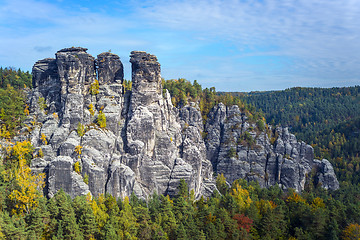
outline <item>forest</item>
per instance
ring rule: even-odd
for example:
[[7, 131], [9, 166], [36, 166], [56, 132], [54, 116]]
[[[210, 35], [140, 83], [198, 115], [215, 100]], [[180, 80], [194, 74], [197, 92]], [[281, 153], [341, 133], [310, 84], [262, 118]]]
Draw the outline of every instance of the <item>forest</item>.
[[[172, 197], [154, 194], [145, 201], [133, 195], [118, 200], [107, 194], [93, 198], [89, 195], [72, 199], [61, 189], [51, 200], [41, 194], [44, 187], [44, 174], [32, 174], [29, 166], [34, 155], [34, 149], [29, 141], [13, 142], [12, 137], [16, 135], [28, 110], [25, 103], [26, 89], [31, 87], [31, 74], [10, 68], [0, 68], [0, 96], [1, 151], [3, 156], [0, 162], [0, 239], [293, 239], [360, 239], [360, 199], [358, 142], [359, 112], [359, 87], [335, 89], [288, 89], [279, 93], [280, 97], [267, 97], [267, 93], [231, 94], [217, 93], [215, 88], [203, 89], [196, 81], [192, 83], [184, 79], [170, 80], [163, 80], [163, 85], [171, 94], [174, 106], [184, 106], [190, 101], [196, 102], [200, 107], [204, 120], [212, 107], [219, 102], [229, 105], [237, 104], [255, 123], [267, 122], [289, 126], [299, 139], [312, 143], [318, 157], [328, 157], [336, 166], [335, 170], [341, 183], [340, 189], [336, 191], [327, 191], [310, 180], [301, 194], [291, 190], [285, 192], [277, 186], [262, 188], [255, 182], [238, 179], [229, 187], [223, 175], [217, 175], [216, 184], [219, 191], [215, 191], [211, 197], [196, 199], [184, 181], [180, 182], [177, 195]], [[124, 81], [125, 90], [131, 90], [131, 82]], [[325, 139], [330, 139], [336, 151], [327, 144]], [[275, 113], [284, 109], [284, 118]], [[316, 98], [308, 98], [310, 90]], [[301, 99], [302, 107], [295, 99]], [[263, 102], [264, 108], [256, 101]], [[286, 107], [290, 102], [293, 107]]]

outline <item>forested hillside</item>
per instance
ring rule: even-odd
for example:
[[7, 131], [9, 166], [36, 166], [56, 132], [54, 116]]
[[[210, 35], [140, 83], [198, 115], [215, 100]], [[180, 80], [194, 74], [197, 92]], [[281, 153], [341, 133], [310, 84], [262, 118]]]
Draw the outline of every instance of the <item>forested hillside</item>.
[[265, 115], [267, 122], [273, 125], [289, 126], [291, 131], [300, 139], [310, 144], [314, 147], [316, 158], [328, 158], [334, 166], [338, 177], [340, 181], [345, 181], [349, 183], [359, 183], [360, 179], [360, 106], [360, 85], [355, 87], [333, 88], [302, 88], [298, 87], [289, 89], [282, 91], [239, 93], [232, 93], [233, 96], [238, 96], [244, 101], [262, 110]]
[[0, 132], [2, 137], [8, 137], [13, 136], [16, 132], [17, 128], [23, 119], [26, 111], [24, 113], [25, 105], [25, 96], [22, 90], [28, 87], [31, 87], [31, 74], [28, 72], [24, 72], [19, 69], [17, 71], [13, 68], [2, 68], [1, 66], [0, 71], [0, 122], [1, 130]]
[[[304, 192], [300, 194], [293, 191], [284, 192], [278, 187], [262, 188], [255, 182], [249, 183], [240, 179], [229, 186], [222, 175], [217, 176], [216, 184], [219, 191], [215, 191], [210, 198], [194, 199], [194, 193], [188, 189], [185, 181], [181, 181], [177, 196], [171, 197], [154, 194], [146, 201], [139, 199], [134, 195], [117, 200], [110, 195], [103, 195], [93, 198], [89, 195], [72, 199], [61, 189], [51, 200], [43, 196], [44, 174], [35, 175], [30, 173], [30, 164], [33, 158], [44, 153], [35, 151], [29, 141], [12, 142], [11, 136], [15, 134], [22, 119], [27, 113], [27, 107], [24, 103], [23, 85], [31, 86], [31, 75], [10, 69], [2, 69], [2, 81], [7, 83], [0, 88], [1, 93], [0, 97], [2, 134], [2, 156], [0, 166], [0, 239], [300, 239], [358, 239], [360, 235], [360, 189], [358, 184], [353, 183], [343, 184], [339, 190], [334, 192], [327, 191], [309, 179]], [[172, 101], [175, 106], [184, 105], [190, 100], [198, 103], [204, 118], [212, 107], [220, 101], [228, 105], [237, 104], [241, 110], [247, 112], [260, 129], [267, 127], [263, 117], [266, 112], [258, 111], [253, 106], [238, 98], [228, 95], [218, 96], [214, 88], [204, 89], [197, 83], [192, 84], [184, 79], [163, 81], [163, 85], [172, 95]], [[359, 118], [351, 118], [348, 125], [334, 124], [331, 130], [347, 137], [349, 133], [356, 133], [359, 122]], [[131, 84], [125, 82], [126, 90], [131, 90]], [[327, 137], [324, 128], [322, 134], [322, 138]], [[343, 145], [353, 150], [354, 145]], [[80, 171], [79, 166], [74, 165], [75, 171]], [[351, 136], [358, 139], [356, 135]]]

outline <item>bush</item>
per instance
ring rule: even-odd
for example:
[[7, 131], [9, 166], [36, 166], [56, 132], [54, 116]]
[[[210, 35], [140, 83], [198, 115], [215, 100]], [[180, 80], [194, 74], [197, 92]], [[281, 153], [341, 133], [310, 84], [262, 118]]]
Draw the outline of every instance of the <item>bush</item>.
[[260, 120], [257, 121], [256, 124], [259, 131], [263, 132], [265, 129], [265, 125], [264, 121], [260, 119]]
[[42, 97], [41, 96], [38, 100], [38, 103], [40, 110], [45, 110], [47, 107], [47, 105], [44, 98]]
[[80, 162], [79, 161], [75, 163], [74, 166], [74, 171], [79, 174], [81, 173], [81, 169]]
[[83, 146], [79, 145], [75, 147], [75, 152], [77, 153], [78, 157], [79, 159], [82, 153], [82, 147]]
[[105, 128], [106, 126], [106, 118], [105, 114], [101, 111], [100, 112], [97, 119], [97, 123], [101, 128]]
[[236, 149], [235, 150], [232, 146], [229, 150], [228, 154], [226, 155], [230, 158], [235, 158], [237, 156]]
[[91, 95], [95, 95], [99, 93], [99, 83], [97, 79], [95, 79], [94, 83], [91, 84], [90, 89], [90, 93]]
[[84, 125], [79, 122], [77, 128], [77, 132], [80, 137], [84, 136], [85, 132], [85, 128]]
[[89, 178], [88, 174], [85, 173], [83, 179], [86, 184], [90, 183], [89, 182]]
[[88, 107], [88, 109], [92, 116], [94, 116], [95, 112], [93, 104], [90, 104]]

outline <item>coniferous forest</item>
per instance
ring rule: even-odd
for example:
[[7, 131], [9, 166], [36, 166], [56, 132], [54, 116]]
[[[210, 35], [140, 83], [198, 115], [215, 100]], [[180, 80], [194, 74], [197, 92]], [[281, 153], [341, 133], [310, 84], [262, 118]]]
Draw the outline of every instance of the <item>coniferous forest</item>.
[[[217, 94], [215, 88], [203, 89], [196, 81], [192, 83], [184, 79], [163, 81], [163, 86], [170, 92], [174, 106], [183, 106], [192, 101], [198, 104], [204, 120], [212, 107], [219, 102], [229, 105], [237, 104], [242, 112], [246, 112], [251, 120], [264, 127], [265, 122], [275, 125], [289, 126], [298, 138], [312, 144], [317, 158], [326, 157], [333, 163], [340, 182], [340, 189], [336, 191], [328, 191], [311, 181], [307, 183], [303, 192], [283, 191], [278, 187], [262, 188], [255, 182], [238, 179], [230, 187], [222, 174], [217, 176], [216, 184], [219, 191], [215, 191], [211, 197], [196, 199], [184, 181], [180, 182], [177, 195], [173, 197], [154, 194], [146, 201], [132, 195], [123, 199], [116, 199], [110, 195], [103, 195], [93, 198], [89, 195], [72, 199], [61, 189], [51, 200], [43, 196], [44, 174], [33, 175], [29, 167], [35, 151], [29, 141], [17, 142], [13, 140], [29, 110], [25, 103], [25, 90], [31, 86], [31, 74], [11, 68], [0, 68], [0, 100], [1, 148], [2, 155], [0, 167], [0, 239], [300, 239], [360, 239], [359, 119], [359, 87], [325, 89], [295, 88], [277, 92]], [[131, 90], [131, 82], [124, 81], [125, 90]]]

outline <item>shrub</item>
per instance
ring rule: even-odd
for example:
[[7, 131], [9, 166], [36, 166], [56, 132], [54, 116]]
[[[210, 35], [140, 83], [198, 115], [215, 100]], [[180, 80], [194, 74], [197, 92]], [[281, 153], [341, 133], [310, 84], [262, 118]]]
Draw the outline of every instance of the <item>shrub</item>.
[[84, 136], [85, 132], [85, 128], [84, 125], [79, 122], [77, 128], [77, 132], [80, 137]]
[[105, 128], [106, 126], [106, 118], [105, 114], [101, 111], [100, 112], [97, 119], [97, 123], [101, 128]]
[[74, 171], [79, 174], [81, 173], [81, 169], [80, 162], [79, 161], [75, 163], [73, 167], [74, 167]]
[[82, 147], [83, 146], [79, 145], [75, 147], [75, 151], [78, 155], [78, 157], [79, 159], [82, 153]]
[[41, 147], [38, 152], [38, 157], [42, 158], [44, 155]]
[[88, 107], [88, 109], [92, 116], [94, 116], [95, 112], [93, 104], [90, 104]]
[[260, 121], [259, 119], [256, 123], [258, 130], [262, 132], [263, 131], [265, 130], [265, 125], [264, 121], [260, 119]]
[[47, 107], [47, 105], [45, 101], [44, 97], [40, 97], [38, 100], [38, 103], [40, 110], [45, 110]]
[[47, 141], [46, 136], [43, 132], [41, 135], [41, 140], [44, 145], [47, 145]]
[[90, 93], [91, 95], [95, 95], [99, 93], [99, 83], [97, 79], [95, 79], [94, 84], [93, 82], [90, 86]]
[[89, 182], [89, 178], [88, 174], [85, 173], [83, 179], [86, 184], [90, 183]]
[[229, 150], [228, 154], [226, 155], [230, 158], [235, 158], [237, 156], [236, 149], [235, 150], [232, 146]]

